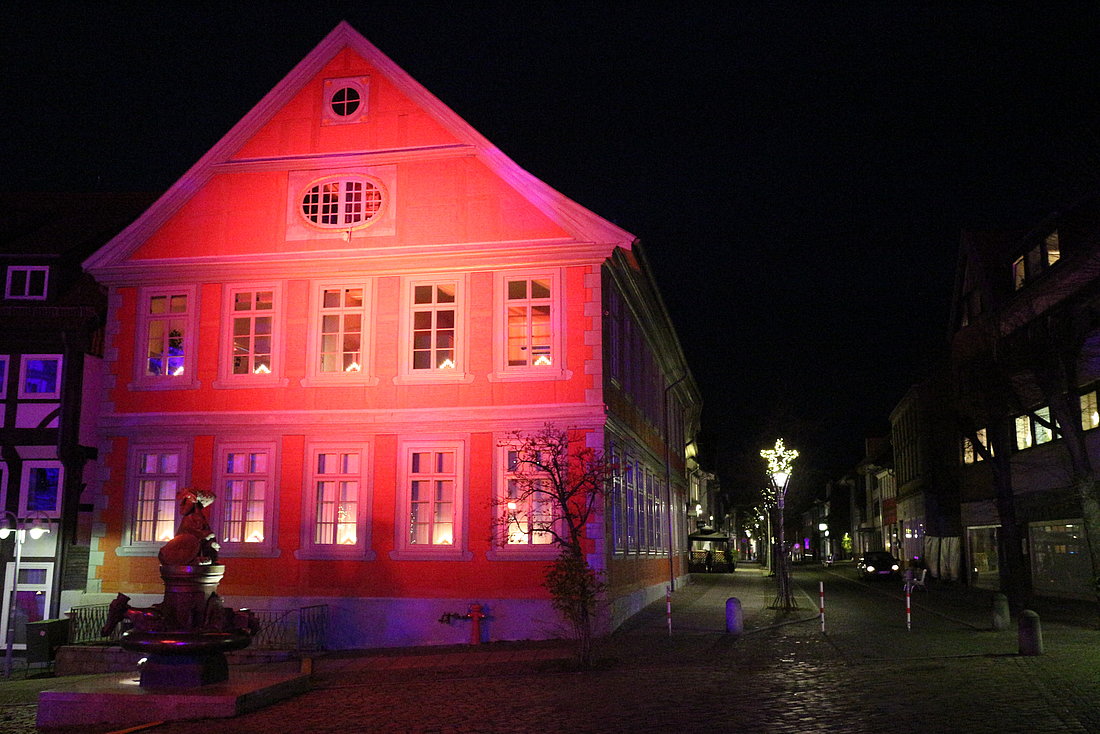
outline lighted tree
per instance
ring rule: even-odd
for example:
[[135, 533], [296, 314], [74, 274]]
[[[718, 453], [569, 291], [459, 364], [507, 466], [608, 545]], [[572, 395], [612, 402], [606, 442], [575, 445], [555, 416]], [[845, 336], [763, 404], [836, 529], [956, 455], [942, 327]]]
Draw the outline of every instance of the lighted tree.
[[553, 607], [561, 615], [577, 645], [577, 660], [583, 666], [590, 666], [597, 619], [597, 607], [606, 586], [600, 574], [586, 561], [584, 543], [587, 527], [602, 508], [604, 488], [613, 468], [601, 453], [585, 444], [586, 431], [564, 430], [548, 424], [536, 433], [514, 432], [504, 446], [507, 458], [507, 477], [501, 495], [494, 499], [494, 541], [501, 546], [532, 545], [555, 545], [559, 554], [547, 567], [544, 584], [550, 593]]
[[785, 542], [784, 519], [785, 498], [794, 460], [799, 455], [797, 450], [786, 449], [782, 439], [778, 439], [773, 449], [760, 450], [760, 455], [767, 461], [767, 470], [775, 497], [775, 505], [777, 513], [777, 533], [778, 543], [776, 563], [777, 597], [770, 607], [787, 611], [798, 608], [791, 590], [789, 558]]

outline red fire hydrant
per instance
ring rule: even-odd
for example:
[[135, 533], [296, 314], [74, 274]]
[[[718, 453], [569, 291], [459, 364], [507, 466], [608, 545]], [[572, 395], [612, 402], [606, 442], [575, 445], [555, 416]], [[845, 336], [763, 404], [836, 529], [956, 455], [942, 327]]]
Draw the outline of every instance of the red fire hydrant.
[[471, 621], [471, 644], [476, 645], [481, 643], [481, 620], [486, 616], [482, 611], [482, 605], [476, 604], [471, 604], [469, 612], [467, 616]]

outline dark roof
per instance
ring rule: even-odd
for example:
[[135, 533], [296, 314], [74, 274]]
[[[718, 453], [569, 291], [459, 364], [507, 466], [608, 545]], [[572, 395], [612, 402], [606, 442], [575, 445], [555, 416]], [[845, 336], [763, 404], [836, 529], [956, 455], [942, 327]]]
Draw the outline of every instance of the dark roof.
[[0, 193], [0, 254], [51, 255], [71, 257], [80, 262], [131, 223], [156, 199], [157, 195], [145, 193]]

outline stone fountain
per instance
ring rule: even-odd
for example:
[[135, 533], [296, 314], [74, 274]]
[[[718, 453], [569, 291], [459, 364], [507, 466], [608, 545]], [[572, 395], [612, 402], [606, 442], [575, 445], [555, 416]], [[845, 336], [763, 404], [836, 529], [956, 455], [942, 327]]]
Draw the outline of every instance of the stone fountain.
[[105, 637], [124, 619], [132, 628], [122, 634], [119, 644], [122, 648], [143, 653], [146, 658], [140, 667], [140, 686], [145, 687], [194, 687], [223, 682], [229, 678], [226, 652], [247, 647], [258, 628], [257, 620], [251, 611], [226, 608], [216, 591], [226, 568], [217, 562], [219, 548], [204, 511], [215, 500], [212, 493], [183, 488], [176, 496], [182, 520], [176, 535], [159, 552], [160, 574], [165, 586], [164, 600], [147, 608], [132, 608], [128, 596], [121, 594], [112, 602], [107, 622], [102, 631]]

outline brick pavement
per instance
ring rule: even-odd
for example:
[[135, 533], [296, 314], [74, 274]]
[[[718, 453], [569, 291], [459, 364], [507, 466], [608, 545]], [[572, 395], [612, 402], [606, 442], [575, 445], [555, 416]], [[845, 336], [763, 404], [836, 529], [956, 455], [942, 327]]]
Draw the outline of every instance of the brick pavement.
[[[295, 699], [231, 720], [163, 724], [147, 731], [164, 734], [218, 731], [234, 734], [369, 732], [682, 732], [751, 731], [769, 734], [916, 732], [1100, 732], [1100, 632], [1073, 619], [1044, 622], [1045, 656], [1023, 657], [1016, 654], [1015, 631], [991, 632], [985, 597], [956, 589], [933, 589], [915, 601], [915, 612], [946, 620], [934, 631], [861, 633], [838, 613], [823, 636], [816, 621], [816, 599], [803, 598], [806, 611], [786, 616], [766, 608], [774, 597], [774, 582], [751, 566], [730, 575], [701, 576], [674, 594], [672, 637], [668, 637], [663, 600], [650, 606], [599, 647], [600, 666], [588, 672], [572, 671], [559, 644], [549, 643], [498, 643], [476, 648], [389, 651], [364, 655], [335, 654], [315, 660], [315, 689]], [[725, 600], [732, 595], [741, 599], [747, 634], [736, 640], [724, 634]], [[0, 727], [4, 714], [16, 706], [0, 706]], [[15, 734], [34, 729], [3, 728]]]

